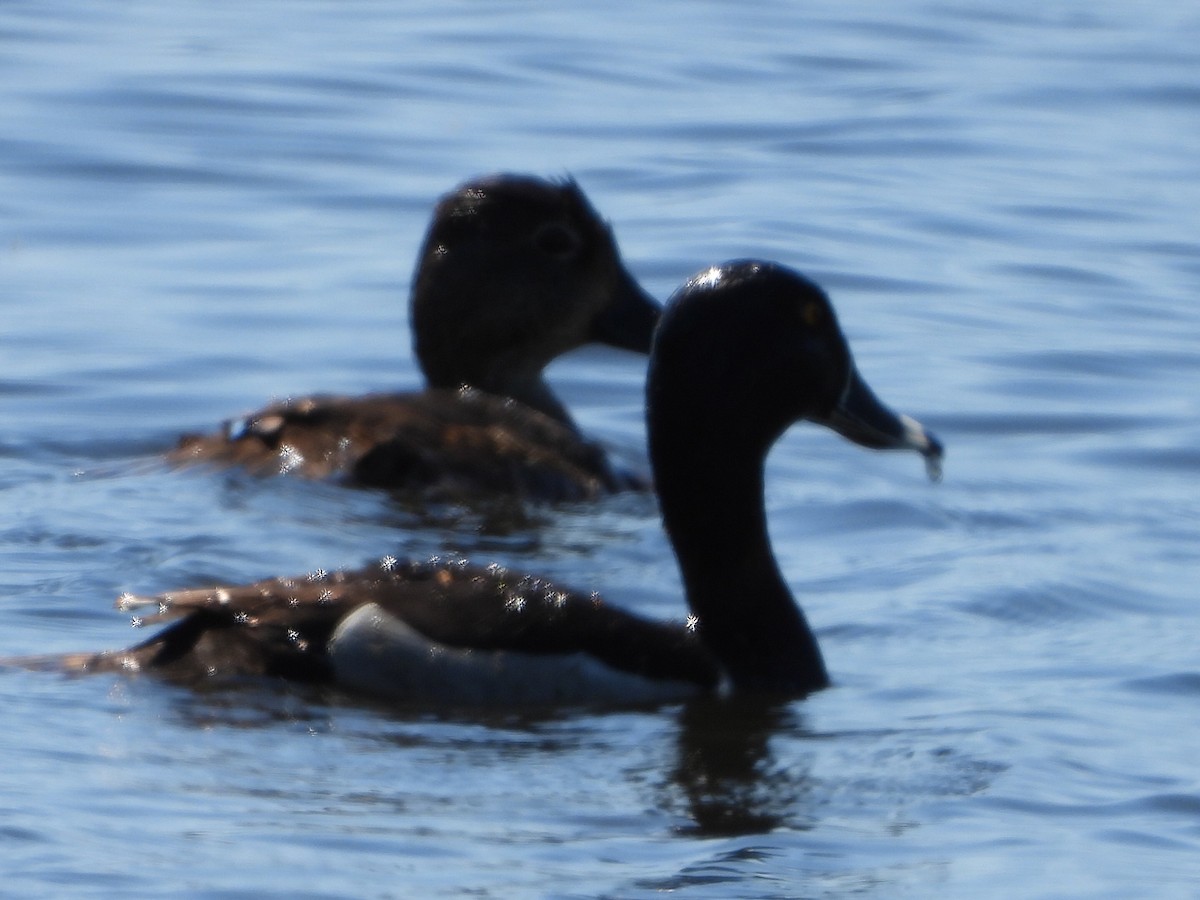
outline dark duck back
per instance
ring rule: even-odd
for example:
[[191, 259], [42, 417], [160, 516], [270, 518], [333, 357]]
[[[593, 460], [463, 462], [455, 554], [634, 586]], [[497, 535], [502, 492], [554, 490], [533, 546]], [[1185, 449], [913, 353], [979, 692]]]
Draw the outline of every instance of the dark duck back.
[[645, 484], [614, 469], [599, 446], [584, 439], [542, 375], [547, 364], [562, 354], [594, 341], [646, 354], [660, 309], [625, 269], [611, 231], [573, 180], [556, 183], [526, 176], [498, 175], [467, 182], [438, 202], [419, 257], [411, 288], [410, 315], [416, 355], [429, 386], [426, 391], [356, 397], [320, 395], [280, 402], [229, 423], [218, 433], [185, 436], [168, 456], [172, 462], [241, 466], [259, 475], [292, 474], [316, 478], [335, 476], [358, 485], [426, 493], [456, 500], [495, 495], [540, 500], [584, 499]]
[[178, 619], [163, 631], [129, 650], [22, 662], [80, 671], [153, 670], [186, 681], [210, 683], [215, 676], [271, 675], [325, 682], [388, 697], [457, 703], [632, 702], [688, 696], [724, 686], [732, 691], [801, 696], [828, 685], [828, 675], [815, 637], [786, 584], [769, 543], [763, 499], [763, 467], [769, 448], [788, 426], [802, 418], [825, 425], [870, 448], [915, 450], [924, 456], [931, 476], [938, 476], [943, 447], [918, 422], [885, 408], [859, 376], [828, 299], [817, 286], [786, 268], [764, 262], [740, 261], [709, 269], [684, 284], [669, 304], [654, 342], [647, 391], [650, 456], [666, 529], [680, 565], [691, 614], [683, 624], [653, 622], [609, 606], [598, 598], [535, 578], [456, 562], [405, 564], [390, 558], [361, 570], [120, 599], [122, 608], [153, 610], [145, 622]]

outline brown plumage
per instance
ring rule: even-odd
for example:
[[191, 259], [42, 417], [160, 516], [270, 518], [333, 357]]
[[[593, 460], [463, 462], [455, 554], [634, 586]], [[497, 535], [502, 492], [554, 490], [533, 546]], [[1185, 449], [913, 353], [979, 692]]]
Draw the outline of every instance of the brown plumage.
[[555, 501], [584, 500], [625, 489], [645, 487], [635, 476], [614, 470], [602, 448], [562, 423], [521, 404], [475, 391], [430, 390], [406, 395], [381, 394], [358, 397], [318, 396], [274, 405], [216, 435], [190, 438], [173, 456], [238, 465], [259, 476], [297, 472], [311, 478], [346, 476], [361, 486], [419, 490], [428, 499], [468, 502], [483, 495]]
[[496, 495], [548, 501], [584, 499], [619, 490], [646, 487], [645, 480], [616, 474], [598, 446], [585, 440], [542, 376], [545, 366], [559, 355], [593, 341], [646, 354], [660, 309], [624, 268], [613, 235], [574, 181], [555, 183], [525, 176], [499, 175], [467, 182], [438, 203], [418, 260], [410, 301], [414, 349], [430, 388], [426, 391], [362, 396], [316, 396], [282, 402], [228, 423], [216, 433], [186, 435], [167, 456], [172, 463], [240, 466], [259, 475], [290, 474], [313, 478], [337, 477], [358, 485], [449, 496], [463, 501]]
[[480, 652], [501, 651], [538, 656], [585, 654], [619, 671], [713, 688], [719, 675], [716, 662], [685, 625], [651, 621], [607, 605], [594, 595], [582, 594], [535, 577], [510, 574], [496, 566], [481, 568], [458, 561], [401, 562], [389, 558], [353, 572], [315, 573], [293, 579], [272, 579], [252, 584], [175, 591], [153, 597], [123, 596], [116, 604], [125, 611], [153, 610], [133, 621], [140, 626], [171, 623], [152, 638], [126, 650], [6, 662], [82, 673], [151, 671], [181, 683], [209, 685], [231, 679], [268, 675], [321, 684], [337, 681], [329, 651], [332, 635], [348, 614], [368, 603], [404, 622], [434, 644]]

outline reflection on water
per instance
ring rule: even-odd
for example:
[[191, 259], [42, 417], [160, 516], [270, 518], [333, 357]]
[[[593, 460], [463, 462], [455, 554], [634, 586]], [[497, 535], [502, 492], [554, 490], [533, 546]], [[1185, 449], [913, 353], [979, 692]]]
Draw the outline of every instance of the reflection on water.
[[682, 793], [690, 823], [677, 829], [685, 836], [707, 837], [764, 834], [782, 825], [802, 829], [815, 816], [808, 773], [803, 760], [792, 759], [785, 764], [772, 756], [770, 740], [779, 731], [795, 732], [802, 727], [796, 705], [766, 700], [732, 701], [714, 699], [693, 702], [681, 709], [676, 764], [671, 770], [667, 793]]

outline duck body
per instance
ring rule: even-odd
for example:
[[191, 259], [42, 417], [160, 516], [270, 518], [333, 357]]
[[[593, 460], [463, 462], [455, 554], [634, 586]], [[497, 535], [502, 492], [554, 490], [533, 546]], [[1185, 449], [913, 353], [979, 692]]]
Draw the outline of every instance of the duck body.
[[[765, 457], [787, 426], [803, 418], [822, 424], [869, 448], [914, 450], [924, 457], [931, 476], [938, 475], [943, 446], [917, 422], [884, 407], [859, 375], [824, 291], [788, 268], [758, 261], [736, 261], [701, 272], [674, 294], [655, 336], [647, 387], [647, 416], [651, 464], [667, 534], [680, 566], [689, 616], [685, 623], [654, 623], [609, 606], [596, 596], [558, 587], [542, 579], [457, 564], [401, 564], [390, 558], [356, 572], [176, 592], [117, 601], [122, 608], [157, 607], [144, 623], [177, 617], [163, 632], [126, 651], [59, 658], [54, 666], [74, 671], [137, 669], [201, 682], [214, 674], [277, 676], [337, 684], [378, 695], [432, 701], [522, 703], [534, 696], [562, 702], [633, 702], [725, 690], [798, 698], [830, 684], [817, 639], [787, 586], [769, 541], [763, 493]], [[516, 685], [516, 669], [542, 683], [531, 688]], [[509, 665], [516, 659], [537, 661], [535, 666]]]
[[660, 309], [625, 269], [611, 231], [573, 180], [557, 183], [520, 175], [495, 175], [468, 181], [439, 201], [419, 255], [409, 300], [414, 349], [429, 388], [425, 391], [352, 397], [314, 396], [284, 401], [231, 421], [214, 433], [185, 435], [167, 457], [175, 465], [237, 466], [259, 475], [291, 474], [311, 478], [337, 478], [355, 485], [470, 497], [506, 496], [537, 500], [585, 499], [619, 490], [646, 488], [645, 480], [615, 473], [598, 447], [585, 439], [542, 375], [545, 368], [556, 357], [591, 342], [647, 354]]
[[612, 466], [602, 448], [565, 424], [518, 402], [473, 390], [430, 389], [422, 392], [349, 396], [320, 395], [274, 404], [244, 419], [228, 423], [222, 433], [188, 438], [179, 453], [204, 461], [220, 460], [261, 476], [296, 473], [310, 478], [343, 478], [357, 485], [420, 495], [427, 499], [469, 503], [482, 495], [551, 502], [588, 500], [616, 491], [645, 488], [645, 482]]
[[279, 677], [303, 682], [332, 684], [391, 699], [408, 700], [436, 697], [439, 702], [472, 705], [485, 702], [551, 703], [679, 698], [715, 688], [720, 668], [693, 631], [681, 624], [653, 622], [611, 606], [596, 598], [532, 576], [511, 575], [498, 566], [482, 568], [459, 561], [400, 562], [389, 557], [359, 570], [173, 592], [153, 597], [123, 596], [117, 607], [135, 613], [148, 608], [153, 612], [133, 618], [138, 627], [172, 622], [149, 640], [123, 651], [73, 655], [56, 659], [53, 665], [77, 672], [152, 672], [185, 685], [209, 685], [252, 677]]

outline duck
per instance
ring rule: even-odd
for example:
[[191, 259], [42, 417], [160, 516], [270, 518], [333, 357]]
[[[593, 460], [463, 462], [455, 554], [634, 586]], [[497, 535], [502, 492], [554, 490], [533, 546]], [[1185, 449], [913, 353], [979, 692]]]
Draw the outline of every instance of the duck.
[[153, 672], [193, 686], [249, 677], [280, 678], [322, 684], [384, 700], [473, 706], [661, 702], [715, 694], [800, 698], [831, 684], [816, 636], [788, 586], [769, 541], [764, 493], [764, 465], [772, 445], [795, 422], [820, 424], [867, 448], [915, 451], [924, 458], [930, 478], [940, 479], [943, 444], [919, 422], [888, 408], [861, 377], [827, 295], [816, 283], [784, 265], [760, 260], [736, 260], [707, 268], [685, 282], [668, 301], [653, 341], [645, 390], [650, 462], [665, 531], [679, 565], [688, 613], [680, 621], [655, 621], [610, 604], [598, 595], [544, 578], [449, 557], [406, 562], [388, 555], [359, 569], [177, 591], [151, 596], [123, 595], [116, 603], [141, 625], [164, 624], [164, 629], [128, 650], [58, 657], [53, 667], [73, 672]]
[[661, 308], [626, 269], [612, 230], [573, 179], [554, 181], [517, 173], [500, 173], [468, 179], [438, 201], [420, 250], [410, 290], [410, 317], [415, 356], [426, 382], [425, 390], [352, 396], [319, 395], [289, 399], [227, 422], [214, 433], [184, 435], [166, 457], [171, 464], [239, 467], [261, 476], [287, 474], [467, 502], [477, 496], [552, 501], [585, 500], [624, 490], [646, 489], [646, 479], [614, 467], [599, 444], [587, 439], [543, 377], [546, 366], [560, 355], [592, 342], [646, 355]]

